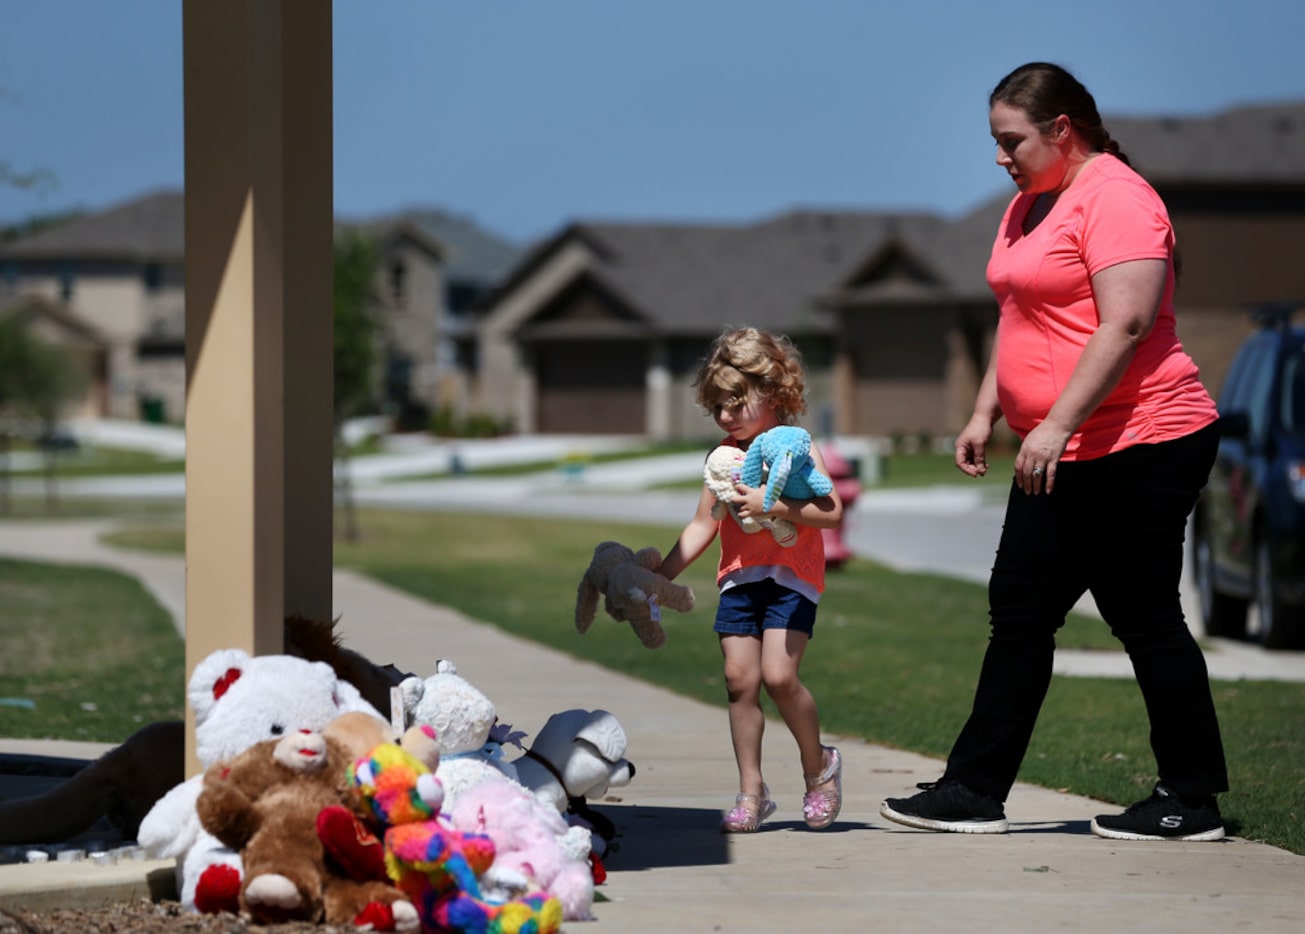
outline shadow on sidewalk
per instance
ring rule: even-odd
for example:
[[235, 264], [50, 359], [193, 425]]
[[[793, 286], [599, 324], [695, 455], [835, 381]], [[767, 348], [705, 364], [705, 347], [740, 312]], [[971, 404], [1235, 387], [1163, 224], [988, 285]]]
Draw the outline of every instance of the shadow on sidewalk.
[[602, 810], [614, 823], [618, 831], [617, 850], [605, 859], [608, 869], [615, 871], [642, 871], [661, 868], [729, 864], [727, 837], [719, 831], [721, 812], [717, 809], [645, 806], [616, 806], [602, 805]]

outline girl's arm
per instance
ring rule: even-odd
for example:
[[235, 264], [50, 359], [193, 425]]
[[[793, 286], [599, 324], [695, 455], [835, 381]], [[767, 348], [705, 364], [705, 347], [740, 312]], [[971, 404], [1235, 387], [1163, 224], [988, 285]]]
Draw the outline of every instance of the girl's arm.
[[718, 533], [718, 521], [711, 516], [712, 509], [717, 501], [715, 494], [704, 485], [695, 513], [656, 571], [672, 581], [706, 550]]
[[[795, 499], [783, 496], [776, 500], [769, 513], [763, 512], [765, 487], [752, 488], [738, 483], [736, 490], [738, 496], [735, 501], [740, 518], [768, 516], [774, 518], [783, 518], [796, 524], [819, 528], [837, 528], [843, 520], [843, 504], [836, 488], [829, 494], [809, 499]], [[815, 468], [826, 476], [830, 476], [818, 447], [813, 444], [810, 452]]]
[[1036, 492], [1040, 478], [1031, 473], [1034, 466], [1044, 467], [1047, 493], [1053, 489], [1057, 463], [1071, 437], [1088, 417], [1114, 389], [1132, 361], [1138, 344], [1150, 333], [1158, 314], [1167, 276], [1167, 261], [1158, 259], [1129, 261], [1108, 267], [1093, 275], [1091, 281], [1098, 314], [1098, 327], [1089, 339], [1067, 383], [1045, 418], [1025, 438], [1015, 461], [1016, 478], [1026, 493]]

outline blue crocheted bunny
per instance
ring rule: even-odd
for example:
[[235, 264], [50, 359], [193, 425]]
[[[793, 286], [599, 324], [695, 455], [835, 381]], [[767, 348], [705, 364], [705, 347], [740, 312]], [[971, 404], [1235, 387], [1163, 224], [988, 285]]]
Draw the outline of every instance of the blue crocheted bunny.
[[[833, 488], [831, 479], [816, 470], [811, 454], [811, 438], [809, 432], [796, 426], [779, 426], [759, 434], [749, 445], [741, 470], [740, 478], [742, 483], [750, 487], [760, 487], [765, 482], [764, 507], [768, 512], [780, 495], [798, 499], [808, 499], [829, 494]], [[763, 479], [763, 468], [769, 471]]]

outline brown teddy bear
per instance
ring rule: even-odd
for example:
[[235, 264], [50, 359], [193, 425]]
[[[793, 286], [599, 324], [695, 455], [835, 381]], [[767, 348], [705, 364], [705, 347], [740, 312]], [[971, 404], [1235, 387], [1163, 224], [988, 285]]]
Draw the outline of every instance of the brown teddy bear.
[[245, 872], [239, 904], [257, 923], [269, 924], [293, 920], [369, 926], [374, 930], [415, 931], [421, 926], [415, 908], [397, 888], [387, 882], [354, 879], [332, 869], [318, 834], [318, 816], [324, 809], [354, 802], [347, 781], [347, 766], [378, 744], [395, 740], [386, 723], [368, 714], [349, 713], [335, 719], [321, 732], [300, 731], [279, 739], [260, 742], [231, 759], [207, 769], [196, 807], [203, 827], [226, 845], [241, 852]]
[[619, 542], [605, 541], [598, 545], [578, 587], [575, 620], [579, 633], [586, 633], [593, 622], [600, 596], [604, 598], [606, 611], [615, 621], [628, 621], [645, 647], [656, 649], [665, 643], [666, 635], [660, 621], [660, 610], [666, 608], [686, 612], [694, 608], [695, 597], [689, 587], [675, 584], [654, 570], [661, 565], [661, 556], [657, 549], [649, 547], [636, 552]]

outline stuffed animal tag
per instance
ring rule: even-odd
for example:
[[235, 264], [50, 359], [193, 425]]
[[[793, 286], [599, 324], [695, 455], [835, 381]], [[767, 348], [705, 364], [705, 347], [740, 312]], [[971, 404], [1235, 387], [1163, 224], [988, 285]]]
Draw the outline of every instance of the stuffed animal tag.
[[400, 686], [396, 685], [390, 688], [390, 725], [397, 735], [402, 735], [406, 727], [405, 722], [405, 713], [403, 693]]

